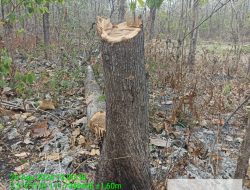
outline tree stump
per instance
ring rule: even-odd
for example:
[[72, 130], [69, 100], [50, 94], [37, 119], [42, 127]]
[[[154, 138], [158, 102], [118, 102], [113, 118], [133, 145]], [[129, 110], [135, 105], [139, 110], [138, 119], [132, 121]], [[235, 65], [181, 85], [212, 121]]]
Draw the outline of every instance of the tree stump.
[[146, 74], [144, 60], [144, 36], [141, 22], [136, 21], [132, 26], [128, 26], [126, 22], [113, 26], [108, 19], [98, 17], [97, 28], [98, 32], [101, 37], [101, 50], [103, 63], [105, 83], [106, 107], [106, 135], [104, 139], [103, 147], [95, 178], [95, 184], [101, 183], [105, 184], [109, 183], [122, 184], [122, 189], [131, 190], [153, 190], [150, 172], [149, 153], [148, 149], [149, 137], [148, 128], [149, 124], [148, 117], [148, 98], [146, 80]]

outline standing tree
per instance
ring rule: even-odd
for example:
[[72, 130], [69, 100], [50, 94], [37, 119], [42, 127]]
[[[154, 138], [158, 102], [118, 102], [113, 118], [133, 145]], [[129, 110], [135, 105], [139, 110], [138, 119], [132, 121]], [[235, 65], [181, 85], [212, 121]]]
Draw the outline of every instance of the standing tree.
[[154, 28], [155, 28], [154, 26], [156, 14], [156, 10], [160, 8], [164, 0], [146, 0], [146, 4], [149, 9], [150, 9], [150, 13], [148, 21], [148, 39], [151, 40], [154, 36]]
[[98, 32], [101, 37], [101, 47], [104, 71], [105, 83], [106, 105], [106, 135], [104, 139], [99, 165], [97, 169], [95, 183], [107, 183], [109, 182], [122, 184], [124, 190], [140, 190], [145, 189], [149, 190], [153, 189], [150, 171], [148, 144], [149, 140], [148, 127], [148, 98], [146, 84], [146, 76], [144, 58], [144, 38], [142, 24], [139, 18], [136, 18], [132, 28], [125, 23], [118, 24], [114, 28], [110, 21], [99, 17], [97, 27]]
[[119, 0], [118, 15], [118, 21], [119, 23], [124, 21], [125, 13], [126, 0]]
[[49, 4], [48, 1], [45, 5], [45, 6], [47, 9], [47, 10], [43, 15], [43, 26], [44, 38], [45, 52], [44, 50], [45, 54], [45, 58], [48, 59], [48, 51], [50, 38], [49, 29], [49, 11], [48, 13], [49, 8]]
[[192, 26], [190, 36], [190, 43], [188, 59], [187, 63], [191, 65], [193, 65], [195, 62], [195, 57], [197, 41], [198, 33], [198, 28], [197, 26], [198, 16], [199, 0], [193, 0], [192, 13]]

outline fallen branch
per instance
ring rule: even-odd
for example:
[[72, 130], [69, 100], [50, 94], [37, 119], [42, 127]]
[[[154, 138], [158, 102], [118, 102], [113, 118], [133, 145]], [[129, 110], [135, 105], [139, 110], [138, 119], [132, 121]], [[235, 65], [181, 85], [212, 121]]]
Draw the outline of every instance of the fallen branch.
[[32, 102], [31, 104], [33, 108], [25, 109], [20, 105], [15, 104], [15, 103], [3, 101], [0, 101], [0, 105], [2, 105], [6, 107], [8, 107], [12, 109], [13, 108], [23, 110], [24, 112], [26, 111], [31, 112], [35, 112], [39, 111], [50, 115], [57, 119], [58, 120], [63, 121], [65, 122], [63, 118], [62, 120], [62, 118], [55, 115], [47, 111], [43, 110], [39, 108], [36, 108], [33, 104]]

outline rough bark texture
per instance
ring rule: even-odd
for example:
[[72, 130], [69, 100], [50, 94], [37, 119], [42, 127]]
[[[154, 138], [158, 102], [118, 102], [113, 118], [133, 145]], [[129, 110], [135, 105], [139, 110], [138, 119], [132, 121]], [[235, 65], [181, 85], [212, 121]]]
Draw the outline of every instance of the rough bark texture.
[[151, 9], [150, 7], [150, 12], [148, 24], [148, 39], [151, 40], [154, 36], [154, 26], [156, 14], [156, 7], [152, 7]]
[[248, 124], [246, 130], [245, 138], [243, 140], [241, 148], [240, 153], [237, 164], [237, 166], [234, 178], [237, 179], [244, 179], [246, 177], [247, 171], [249, 165], [250, 151], [250, 117], [250, 111], [248, 111]]
[[[50, 38], [49, 31], [49, 13], [44, 13], [43, 16], [43, 27], [44, 37], [45, 53], [45, 58], [48, 59], [48, 51]], [[49, 3], [46, 3], [45, 7], [49, 10]]]
[[190, 35], [190, 45], [188, 59], [187, 63], [191, 65], [193, 65], [195, 62], [196, 47], [197, 43], [198, 32], [198, 28], [196, 28], [198, 16], [198, 12], [199, 0], [194, 0], [193, 4], [192, 17], [192, 31]]
[[119, 23], [124, 21], [125, 15], [125, 10], [126, 0], [119, 0], [118, 15], [118, 21]]
[[148, 143], [149, 143], [148, 126], [148, 100], [146, 82], [146, 76], [144, 60], [144, 41], [143, 30], [141, 30], [134, 38], [116, 43], [110, 43], [102, 39], [102, 45], [101, 45], [105, 82], [106, 106], [106, 137], [104, 138], [104, 142], [99, 164], [97, 169], [95, 183], [105, 183], [109, 182], [122, 184], [124, 190], [153, 190], [151, 177], [150, 173]]
[[2, 0], [1, 3], [1, 10], [2, 20], [6, 19], [5, 18], [4, 4]]

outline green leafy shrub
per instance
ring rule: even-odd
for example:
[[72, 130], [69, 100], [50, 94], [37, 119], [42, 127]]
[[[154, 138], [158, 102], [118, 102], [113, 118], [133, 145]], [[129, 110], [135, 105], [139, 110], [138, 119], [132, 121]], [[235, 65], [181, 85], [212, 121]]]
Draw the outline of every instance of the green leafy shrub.
[[4, 49], [1, 51], [0, 68], [0, 88], [6, 87], [7, 83], [5, 79], [9, 74], [11, 70], [12, 59], [9, 56], [6, 49]]
[[23, 96], [29, 96], [31, 95], [33, 91], [31, 87], [31, 86], [34, 82], [35, 81], [35, 77], [34, 73], [29, 71], [29, 72], [22, 74], [20, 72], [16, 72], [15, 77], [15, 81], [16, 81], [14, 85], [14, 87], [17, 93]]

